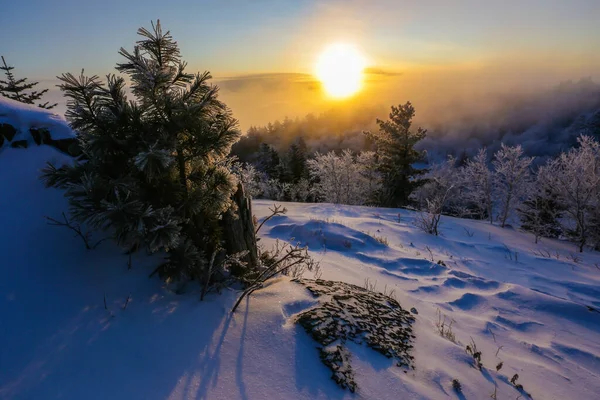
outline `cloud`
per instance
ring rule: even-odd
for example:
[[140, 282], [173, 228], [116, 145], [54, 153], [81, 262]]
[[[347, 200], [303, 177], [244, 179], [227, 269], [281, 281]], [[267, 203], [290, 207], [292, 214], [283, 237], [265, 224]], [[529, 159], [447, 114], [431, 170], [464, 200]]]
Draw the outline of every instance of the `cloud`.
[[384, 77], [392, 77], [401, 76], [404, 74], [403, 72], [384, 69], [379, 67], [369, 67], [364, 70], [365, 75], [370, 75]]
[[226, 91], [239, 92], [250, 89], [260, 89], [266, 91], [273, 91], [285, 89], [290, 86], [297, 86], [311, 91], [318, 83], [312, 75], [301, 73], [263, 73], [261, 74], [253, 74], [230, 77], [216, 78], [215, 81], [219, 87]]

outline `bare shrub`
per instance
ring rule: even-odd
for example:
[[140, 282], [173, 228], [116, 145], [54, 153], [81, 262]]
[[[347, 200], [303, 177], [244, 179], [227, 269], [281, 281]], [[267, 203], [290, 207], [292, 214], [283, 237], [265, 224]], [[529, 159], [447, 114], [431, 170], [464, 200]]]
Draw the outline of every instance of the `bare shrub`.
[[262, 287], [265, 282], [279, 274], [293, 275], [294, 274], [301, 276], [306, 271], [313, 271], [319, 263], [314, 260], [308, 253], [308, 248], [277, 241], [272, 251], [262, 252], [260, 256], [260, 263], [261, 265], [252, 277], [246, 277], [247, 283], [247, 287], [238, 298], [231, 311], [231, 313], [235, 312], [242, 300], [256, 290]]
[[437, 332], [443, 337], [449, 340], [454, 343], [456, 343], [456, 337], [453, 331], [452, 326], [455, 321], [452, 319], [447, 320], [447, 316], [442, 314], [438, 308], [437, 313], [438, 318], [436, 324], [435, 324]]

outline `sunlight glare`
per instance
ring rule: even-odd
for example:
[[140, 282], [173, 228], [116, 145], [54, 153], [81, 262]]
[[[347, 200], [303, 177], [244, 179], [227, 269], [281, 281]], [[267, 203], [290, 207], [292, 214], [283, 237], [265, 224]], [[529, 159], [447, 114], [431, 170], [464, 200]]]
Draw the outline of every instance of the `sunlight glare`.
[[360, 90], [362, 83], [365, 60], [361, 53], [353, 46], [349, 44], [338, 43], [329, 46], [322, 52], [316, 65], [316, 76], [322, 83], [327, 93], [331, 96], [337, 98], [343, 98], [354, 94]]

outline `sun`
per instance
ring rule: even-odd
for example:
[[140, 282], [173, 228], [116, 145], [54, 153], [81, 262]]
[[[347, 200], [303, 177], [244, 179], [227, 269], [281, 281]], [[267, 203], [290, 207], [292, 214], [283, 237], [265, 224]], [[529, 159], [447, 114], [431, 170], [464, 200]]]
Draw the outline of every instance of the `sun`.
[[362, 85], [363, 73], [365, 66], [365, 59], [355, 46], [344, 43], [336, 43], [325, 48], [319, 57], [316, 66], [316, 76], [322, 83], [327, 93], [331, 96], [337, 98], [349, 97], [359, 91]]

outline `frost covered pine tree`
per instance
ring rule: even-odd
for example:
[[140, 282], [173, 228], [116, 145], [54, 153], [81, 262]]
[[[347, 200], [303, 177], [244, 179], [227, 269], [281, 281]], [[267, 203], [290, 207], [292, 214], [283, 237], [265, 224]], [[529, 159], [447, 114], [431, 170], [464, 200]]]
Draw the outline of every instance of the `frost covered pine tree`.
[[508, 219], [512, 213], [522, 202], [529, 186], [531, 175], [530, 168], [534, 158], [524, 156], [523, 150], [520, 145], [514, 146], [507, 146], [502, 144], [500, 149], [494, 155], [493, 163], [495, 176], [494, 195], [498, 200], [499, 204], [499, 221], [502, 227], [505, 227]]
[[414, 149], [415, 145], [426, 136], [426, 130], [419, 127], [416, 131], [411, 130], [413, 119], [415, 115], [415, 110], [411, 103], [407, 101], [406, 105], [392, 106], [388, 121], [377, 119], [379, 127], [379, 132], [364, 132], [375, 145], [379, 160], [379, 167], [383, 181], [382, 186], [381, 201], [383, 205], [394, 207], [405, 205], [408, 201], [410, 194], [418, 184], [414, 178], [426, 171], [414, 168], [414, 164], [423, 160], [423, 153]]
[[[48, 92], [48, 88], [41, 91], [32, 90], [33, 87], [39, 84], [39, 82], [28, 82], [27, 78], [16, 79], [12, 71], [16, 68], [7, 64], [3, 56], [1, 57], [2, 65], [0, 65], [0, 70], [2, 70], [6, 76], [6, 80], [0, 80], [0, 95], [26, 104], [34, 104], [41, 99], [44, 94]], [[50, 104], [46, 102], [44, 103], [39, 103], [38, 106], [45, 109], [53, 109], [58, 103]]]
[[598, 213], [598, 207], [600, 207], [600, 143], [589, 136], [583, 135], [578, 138], [578, 147], [573, 148], [550, 161], [538, 171], [544, 176], [545, 188], [554, 195], [564, 211], [565, 230], [569, 232], [573, 239], [577, 242], [580, 253], [591, 237], [599, 237], [600, 225], [596, 225], [599, 221], [594, 218]]
[[124, 77], [108, 74], [105, 84], [96, 76], [78, 76], [68, 73], [62, 75], [60, 88], [68, 99], [66, 116], [71, 126], [77, 133], [84, 157], [73, 165], [57, 167], [51, 164], [45, 169], [43, 177], [47, 185], [65, 189], [73, 218], [94, 228], [106, 230], [112, 234], [117, 243], [129, 252], [144, 248], [151, 252], [165, 251], [168, 259], [157, 270], [161, 276], [182, 280], [196, 279], [206, 283], [211, 277], [210, 261], [222, 245], [222, 215], [231, 209], [236, 180], [230, 171], [231, 160], [228, 156], [231, 146], [241, 136], [230, 110], [218, 98], [218, 88], [208, 83], [211, 77], [208, 72], [193, 74], [185, 72], [186, 63], [181, 60], [179, 48], [168, 31], [164, 33], [158, 20], [150, 30], [141, 27], [137, 33], [141, 37], [131, 53], [121, 47], [120, 54], [126, 59], [115, 68], [130, 79], [134, 101], [127, 100]]

